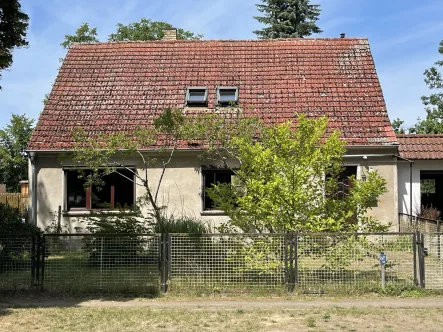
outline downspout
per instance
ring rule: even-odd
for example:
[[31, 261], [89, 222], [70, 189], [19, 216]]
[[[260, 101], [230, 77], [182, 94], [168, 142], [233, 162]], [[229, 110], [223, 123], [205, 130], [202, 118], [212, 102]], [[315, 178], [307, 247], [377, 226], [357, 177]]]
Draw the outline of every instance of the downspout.
[[29, 152], [28, 154], [30, 162], [31, 162], [31, 211], [31, 222], [35, 225], [37, 225], [37, 180], [35, 164], [35, 152]]
[[412, 209], [412, 204], [413, 200], [412, 191], [413, 185], [412, 187], [413, 175], [413, 166], [414, 162], [413, 161], [402, 157], [398, 155], [397, 154], [397, 158], [409, 162], [410, 168], [410, 185], [409, 192], [410, 190], [409, 211], [409, 217], [411, 225], [412, 225], [413, 220]]

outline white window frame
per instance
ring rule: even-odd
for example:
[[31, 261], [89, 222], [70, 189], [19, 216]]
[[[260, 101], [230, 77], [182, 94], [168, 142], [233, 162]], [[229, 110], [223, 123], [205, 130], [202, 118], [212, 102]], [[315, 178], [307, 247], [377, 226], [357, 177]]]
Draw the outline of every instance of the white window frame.
[[[217, 103], [218, 105], [223, 106], [229, 105], [231, 103], [237, 104], [238, 103], [239, 95], [239, 88], [235, 86], [220, 86], [216, 88]], [[235, 100], [231, 101], [221, 101], [220, 95], [220, 91], [223, 90], [235, 90]]]
[[[188, 87], [186, 91], [186, 97], [185, 95], [186, 101], [186, 106], [191, 106], [189, 107], [196, 106], [206, 106], [208, 102], [208, 88], [206, 87], [201, 87], [195, 86], [197, 87]], [[190, 101], [190, 97], [192, 90], [203, 90], [205, 91], [204, 100], [202, 101]]]

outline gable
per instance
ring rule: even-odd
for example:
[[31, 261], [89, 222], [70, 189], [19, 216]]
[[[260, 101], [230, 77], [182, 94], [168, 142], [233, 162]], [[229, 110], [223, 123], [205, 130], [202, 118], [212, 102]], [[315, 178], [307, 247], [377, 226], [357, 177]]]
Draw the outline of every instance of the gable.
[[238, 87], [238, 101], [245, 114], [257, 115], [269, 122], [279, 122], [295, 119], [294, 113], [304, 113], [311, 117], [327, 116], [330, 121], [328, 130], [339, 129], [348, 145], [384, 145], [396, 143], [396, 138], [389, 121], [383, 96], [367, 39], [344, 38], [340, 39], [288, 39], [249, 41], [168, 41], [80, 44], [71, 45], [30, 142], [28, 150], [64, 150], [72, 147], [71, 129], [81, 127], [91, 135], [101, 132], [131, 132], [137, 125], [150, 126], [154, 118], [166, 108], [186, 108], [186, 92], [188, 87], [208, 87], [207, 109], [208, 113], [217, 106], [217, 86]]

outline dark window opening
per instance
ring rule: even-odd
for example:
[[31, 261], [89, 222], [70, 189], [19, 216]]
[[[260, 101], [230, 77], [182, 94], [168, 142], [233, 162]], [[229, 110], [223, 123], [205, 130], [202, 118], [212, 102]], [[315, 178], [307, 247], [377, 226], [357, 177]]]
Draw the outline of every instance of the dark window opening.
[[115, 172], [102, 177], [103, 184], [97, 185], [85, 186], [86, 181], [85, 177], [91, 173], [85, 170], [83, 178], [77, 170], [66, 170], [67, 192], [67, 210], [84, 209], [111, 209], [128, 207], [133, 205], [135, 201], [134, 185], [134, 175], [130, 170], [124, 169], [120, 169]]
[[230, 170], [204, 170], [203, 173], [203, 183], [204, 187], [203, 200], [203, 210], [215, 210], [215, 205], [213, 201], [207, 193], [206, 189], [212, 188], [214, 184], [224, 184], [222, 183], [231, 184], [233, 181], [234, 173]]
[[337, 182], [338, 186], [337, 190], [334, 195], [335, 200], [336, 199], [343, 199], [348, 196], [349, 196], [350, 192], [350, 190], [352, 187], [352, 182], [351, 178], [353, 175], [354, 179], [355, 179], [357, 175], [357, 166], [344, 166], [337, 178]]
[[196, 87], [192, 88], [188, 88], [187, 90], [186, 97], [186, 102], [187, 106], [203, 106], [207, 105], [208, 90], [204, 87]]
[[[436, 209], [441, 213], [443, 210], [443, 200], [440, 198], [443, 197], [443, 171], [433, 171], [421, 170], [420, 173], [420, 190], [421, 198], [420, 202], [421, 208], [420, 206], [421, 213], [424, 213], [431, 210], [428, 209]], [[433, 217], [429, 219], [435, 219]]]
[[238, 102], [238, 88], [236, 87], [219, 87], [217, 90], [217, 100], [218, 104], [222, 105], [226, 105], [234, 103], [234, 104]]

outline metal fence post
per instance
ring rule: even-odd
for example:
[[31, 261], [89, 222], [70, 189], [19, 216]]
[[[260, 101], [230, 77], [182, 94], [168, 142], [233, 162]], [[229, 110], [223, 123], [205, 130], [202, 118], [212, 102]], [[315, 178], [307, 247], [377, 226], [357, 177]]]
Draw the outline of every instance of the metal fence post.
[[284, 281], [286, 285], [289, 285], [289, 253], [288, 248], [290, 245], [290, 238], [288, 234], [289, 233], [286, 233], [284, 239], [284, 257], [285, 275], [285, 279]]
[[298, 257], [298, 238], [299, 234], [297, 232], [295, 236], [294, 251], [294, 256], [295, 264], [294, 262], [295, 267], [294, 276], [294, 282], [293, 280], [294, 285], [298, 284], [298, 264], [299, 266]]
[[418, 286], [417, 269], [417, 247], [418, 245], [417, 232], [414, 232], [413, 235], [413, 267], [414, 285], [417, 286]]
[[420, 287], [424, 288], [425, 286], [425, 275], [424, 248], [424, 235], [417, 231], [417, 236], [416, 234], [417, 241], [418, 251], [417, 249], [418, 255], [418, 265], [419, 283]]
[[424, 244], [424, 234], [421, 234], [421, 246], [422, 258], [421, 275], [421, 287], [425, 288], [425, 261]]
[[45, 267], [46, 246], [46, 238], [43, 234], [42, 236], [39, 236], [39, 247], [41, 244], [41, 272], [40, 285], [40, 289], [42, 290], [44, 285]]
[[168, 258], [167, 260], [168, 255], [167, 251], [169, 234], [165, 233], [162, 233], [161, 236], [160, 265], [161, 281], [161, 285], [160, 285], [163, 292], [167, 292], [167, 286], [168, 262]]
[[441, 255], [441, 233], [440, 235], [441, 229], [441, 221], [439, 220], [437, 220], [437, 252], [437, 256], [440, 261]]
[[293, 260], [294, 239], [293, 234], [288, 242], [289, 246], [289, 273], [288, 288], [289, 292], [292, 292], [294, 289], [294, 258]]
[[36, 236], [32, 236], [31, 241], [32, 241], [31, 246], [31, 274], [30, 287], [33, 287], [35, 283], [36, 256]]
[[37, 288], [40, 284], [40, 267], [41, 249], [41, 236], [39, 235], [37, 235], [36, 242], [36, 262], [35, 281], [35, 286], [37, 286]]

